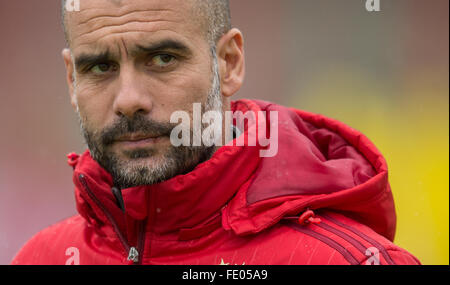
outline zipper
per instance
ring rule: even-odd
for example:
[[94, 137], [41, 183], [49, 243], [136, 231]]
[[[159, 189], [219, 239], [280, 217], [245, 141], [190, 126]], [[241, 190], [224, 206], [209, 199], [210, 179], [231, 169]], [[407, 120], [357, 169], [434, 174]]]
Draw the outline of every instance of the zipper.
[[80, 182], [85, 189], [88, 195], [101, 210], [105, 215], [108, 220], [112, 225], [113, 229], [121, 243], [124, 249], [127, 254], [127, 260], [133, 262], [133, 264], [140, 264], [141, 262], [140, 253], [142, 253], [145, 240], [145, 220], [139, 224], [138, 241], [136, 246], [131, 246], [120, 230], [118, 225], [110, 213], [102, 204], [94, 194], [90, 188], [87, 183], [84, 175], [81, 173], [78, 177]]
[[127, 259], [129, 261], [133, 261], [135, 264], [139, 262], [139, 251], [134, 247], [130, 247], [130, 248]]
[[[137, 262], [136, 263], [140, 265], [141, 264], [142, 264], [145, 241], [145, 231], [146, 219], [139, 224], [139, 231], [138, 235], [137, 246], [136, 251], [138, 255]], [[141, 256], [139, 256], [140, 253]]]
[[127, 259], [128, 261], [132, 261], [134, 264], [138, 265], [142, 264], [142, 259], [145, 241], [145, 226], [146, 222], [145, 220], [138, 224], [140, 225], [139, 226], [138, 235], [136, 247], [132, 246], [129, 250]]

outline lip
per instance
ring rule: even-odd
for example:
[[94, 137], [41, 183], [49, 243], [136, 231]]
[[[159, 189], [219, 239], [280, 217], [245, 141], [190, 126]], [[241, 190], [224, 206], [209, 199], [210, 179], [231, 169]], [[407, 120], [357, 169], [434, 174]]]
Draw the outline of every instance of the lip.
[[116, 144], [117, 143], [126, 147], [136, 148], [137, 147], [143, 147], [150, 146], [158, 142], [162, 137], [163, 136], [155, 136], [143, 135], [135, 134], [137, 135], [132, 135], [124, 136], [116, 140]]

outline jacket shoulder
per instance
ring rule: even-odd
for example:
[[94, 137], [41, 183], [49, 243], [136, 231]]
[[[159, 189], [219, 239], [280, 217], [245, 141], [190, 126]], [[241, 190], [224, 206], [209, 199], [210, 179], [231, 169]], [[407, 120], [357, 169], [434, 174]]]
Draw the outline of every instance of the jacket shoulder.
[[[315, 264], [319, 265], [328, 264], [365, 265], [420, 265], [420, 261], [410, 253], [394, 244], [386, 238], [380, 235], [368, 227], [346, 216], [332, 212], [322, 212], [315, 216], [320, 218], [320, 223], [301, 225], [293, 221], [283, 222], [286, 233], [294, 240], [299, 240], [300, 245], [297, 245], [296, 251], [290, 255], [289, 264]], [[299, 250], [300, 246], [304, 250]]]
[[33, 265], [42, 264], [46, 265], [59, 264], [64, 264], [64, 262], [67, 258], [67, 251], [70, 251], [71, 245], [76, 247], [76, 242], [83, 231], [82, 230], [85, 226], [85, 220], [79, 215], [77, 215], [63, 220], [44, 229], [33, 236], [19, 251], [13, 259], [11, 263], [13, 265]]

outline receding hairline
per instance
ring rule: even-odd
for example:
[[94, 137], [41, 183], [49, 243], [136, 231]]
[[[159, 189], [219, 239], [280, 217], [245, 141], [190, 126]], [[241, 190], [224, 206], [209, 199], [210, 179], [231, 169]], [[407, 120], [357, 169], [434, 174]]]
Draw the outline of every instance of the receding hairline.
[[[194, 15], [192, 18], [197, 20], [205, 32], [205, 35], [209, 43], [212, 45], [216, 44], [218, 40], [232, 28], [231, 21], [231, 16], [229, 0], [193, 0], [193, 10]], [[62, 0], [62, 24], [67, 45], [70, 46], [69, 37], [66, 20], [67, 20], [65, 7], [67, 0]]]

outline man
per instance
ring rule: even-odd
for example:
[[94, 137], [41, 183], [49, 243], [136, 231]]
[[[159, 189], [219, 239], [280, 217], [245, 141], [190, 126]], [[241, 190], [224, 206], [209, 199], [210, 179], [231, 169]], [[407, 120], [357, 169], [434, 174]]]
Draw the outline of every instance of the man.
[[[65, 12], [64, 22], [68, 47], [63, 52], [72, 104], [80, 119], [81, 128], [89, 150], [80, 156], [73, 154], [69, 156], [69, 163], [74, 169], [74, 182], [78, 215], [45, 229], [30, 240], [14, 258], [13, 264], [324, 264], [420, 264], [415, 257], [392, 243], [395, 231], [395, 209], [389, 185], [386, 162], [374, 145], [360, 133], [333, 119], [265, 102], [246, 100], [232, 102], [229, 98], [241, 88], [245, 73], [244, 62], [243, 36], [239, 30], [231, 28], [228, 0], [99, 0], [81, 2], [79, 11]], [[219, 131], [204, 135], [209, 124], [196, 113], [196, 103], [202, 113], [218, 112], [224, 120], [216, 127]], [[190, 119], [177, 126], [173, 114], [182, 111]], [[226, 112], [256, 114], [253, 118], [227, 117]], [[180, 134], [188, 137], [187, 144], [174, 144]], [[266, 133], [278, 140], [263, 144]], [[258, 145], [249, 144], [251, 137], [258, 138]], [[263, 155], [262, 150], [276, 150], [269, 155]], [[173, 131], [178, 128], [186, 131], [178, 133]]]

